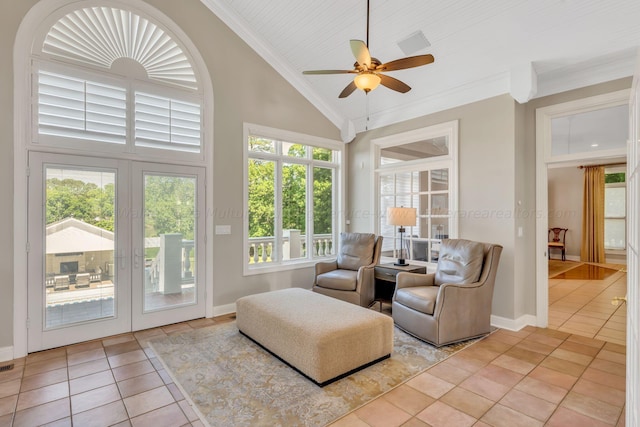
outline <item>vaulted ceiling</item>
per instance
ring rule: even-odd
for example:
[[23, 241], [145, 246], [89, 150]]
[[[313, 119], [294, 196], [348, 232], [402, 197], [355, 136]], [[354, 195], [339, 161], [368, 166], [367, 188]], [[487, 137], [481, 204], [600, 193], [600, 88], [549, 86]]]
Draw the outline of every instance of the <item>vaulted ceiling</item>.
[[[637, 48], [640, 44], [640, 0], [371, 0], [369, 47], [372, 55], [384, 62], [411, 55], [433, 54], [435, 63], [421, 67], [387, 73], [413, 87], [408, 93], [402, 94], [381, 86], [367, 95], [359, 89], [346, 99], [338, 99], [338, 95], [354, 75], [302, 75], [303, 70], [332, 69], [352, 69], [354, 60], [349, 44], [350, 39], [366, 39], [366, 0], [200, 0], [205, 4], [308, 99], [342, 131], [344, 140], [349, 141], [356, 132], [379, 127], [501, 94], [509, 93], [520, 103], [530, 99], [632, 75], [635, 68]], [[421, 31], [431, 45], [408, 53], [403, 52], [398, 43], [414, 35]]]

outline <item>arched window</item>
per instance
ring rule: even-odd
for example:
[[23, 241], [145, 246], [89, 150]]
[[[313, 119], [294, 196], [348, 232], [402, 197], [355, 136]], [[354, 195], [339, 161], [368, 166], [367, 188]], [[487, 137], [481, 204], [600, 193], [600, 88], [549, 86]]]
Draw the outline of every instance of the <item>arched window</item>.
[[203, 90], [188, 53], [170, 32], [159, 24], [132, 10], [104, 6], [82, 7], [66, 11], [38, 36], [40, 42], [34, 45], [33, 58], [33, 87], [32, 143], [42, 145], [105, 152], [142, 153], [146, 155], [192, 158], [203, 158]]

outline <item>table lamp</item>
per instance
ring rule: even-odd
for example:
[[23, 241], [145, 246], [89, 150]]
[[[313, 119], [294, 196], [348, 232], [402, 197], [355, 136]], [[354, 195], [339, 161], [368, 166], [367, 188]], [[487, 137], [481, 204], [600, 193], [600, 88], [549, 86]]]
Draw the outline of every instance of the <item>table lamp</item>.
[[409, 265], [405, 260], [403, 256], [403, 235], [406, 230], [405, 230], [404, 226], [416, 226], [417, 212], [416, 208], [394, 207], [389, 207], [387, 210], [387, 225], [399, 226], [398, 232], [400, 233], [400, 247], [399, 256], [396, 263], [393, 265], [400, 266], [405, 266]]

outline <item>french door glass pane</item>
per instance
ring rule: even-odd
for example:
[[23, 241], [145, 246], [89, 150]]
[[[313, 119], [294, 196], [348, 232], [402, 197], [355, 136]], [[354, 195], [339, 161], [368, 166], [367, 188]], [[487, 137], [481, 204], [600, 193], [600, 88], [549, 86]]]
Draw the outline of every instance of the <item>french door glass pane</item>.
[[305, 256], [304, 238], [306, 231], [306, 214], [307, 208], [306, 204], [307, 196], [306, 198], [307, 166], [298, 164], [289, 164], [285, 163], [282, 167], [282, 228], [283, 232], [282, 249], [282, 260], [301, 258]]
[[112, 171], [66, 168], [47, 166], [45, 170], [45, 224], [45, 329], [93, 320], [114, 317], [117, 278], [114, 258], [115, 242], [115, 191], [116, 173]]
[[332, 239], [333, 233], [333, 216], [334, 211], [333, 202], [333, 173], [334, 169], [314, 167], [313, 172], [314, 179], [313, 184], [314, 226], [313, 247], [313, 255], [323, 256], [333, 254], [333, 249]]
[[145, 232], [144, 257], [144, 312], [152, 311], [196, 302], [196, 252], [196, 177], [190, 177], [155, 174], [144, 174], [144, 228]]

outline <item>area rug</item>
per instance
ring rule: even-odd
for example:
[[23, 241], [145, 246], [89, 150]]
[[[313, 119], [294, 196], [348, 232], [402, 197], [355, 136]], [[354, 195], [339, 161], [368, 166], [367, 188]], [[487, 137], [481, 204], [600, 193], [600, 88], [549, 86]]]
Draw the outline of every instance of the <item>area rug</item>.
[[191, 403], [205, 425], [218, 426], [323, 426], [411, 378], [427, 368], [457, 352], [477, 340], [447, 346], [438, 349], [412, 337], [398, 329], [394, 328], [394, 350], [390, 358], [362, 370], [322, 388], [317, 386], [246, 337], [239, 333], [235, 321], [223, 324], [174, 334], [150, 342], [154, 351], [176, 384]]

